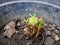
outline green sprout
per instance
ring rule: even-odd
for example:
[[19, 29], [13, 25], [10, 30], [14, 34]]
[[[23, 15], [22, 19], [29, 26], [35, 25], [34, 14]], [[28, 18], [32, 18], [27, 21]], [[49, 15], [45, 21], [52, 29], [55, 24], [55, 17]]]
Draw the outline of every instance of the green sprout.
[[28, 14], [32, 17], [29, 18], [29, 23], [33, 25], [38, 22], [37, 21], [36, 13], [32, 14], [34, 15]]
[[[35, 37], [39, 36], [41, 28], [43, 28], [44, 21], [42, 17], [38, 18], [40, 17], [36, 17], [36, 13], [33, 14], [29, 13], [29, 16], [31, 17], [26, 18], [25, 16], [24, 21], [25, 22], [28, 28], [32, 30], [30, 33], [33, 35], [37, 34], [36, 35]], [[31, 29], [31, 27], [32, 27], [32, 28]], [[37, 30], [37, 31], [36, 32], [36, 30]]]
[[24, 22], [28, 22], [29, 19], [29, 22], [29, 23], [33, 25], [38, 22], [37, 21], [36, 13], [33, 14], [33, 15], [29, 13], [30, 18], [28, 18], [28, 19], [24, 18]]
[[[36, 17], [36, 13], [33, 14], [33, 15], [29, 13], [30, 18], [29, 16], [29, 18], [24, 18], [24, 22], [28, 22], [29, 24], [33, 25], [37, 23], [38, 23], [38, 18]], [[43, 26], [44, 22], [44, 20], [42, 18], [39, 23], [40, 28]]]
[[33, 16], [35, 17], [36, 15], [36, 13], [35, 13], [32, 15], [30, 12], [29, 15], [30, 16], [32, 17]]
[[34, 15], [30, 15], [31, 17], [29, 19], [29, 23], [32, 24], [37, 23], [37, 18], [34, 16], [36, 16], [35, 12]]
[[39, 25], [41, 29], [44, 23], [44, 20], [42, 20], [44, 19], [40, 20]]

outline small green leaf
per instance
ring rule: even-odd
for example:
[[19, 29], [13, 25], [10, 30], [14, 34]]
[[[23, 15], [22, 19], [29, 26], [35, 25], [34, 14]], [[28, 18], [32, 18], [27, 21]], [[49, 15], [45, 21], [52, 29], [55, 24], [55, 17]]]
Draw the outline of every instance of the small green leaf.
[[41, 19], [39, 25], [41, 29], [42, 25], [43, 27], [44, 22], [43, 18], [42, 21]]
[[36, 13], [34, 13], [34, 16], [36, 16]]
[[29, 16], [32, 16], [31, 12], [30, 14], [29, 12]]

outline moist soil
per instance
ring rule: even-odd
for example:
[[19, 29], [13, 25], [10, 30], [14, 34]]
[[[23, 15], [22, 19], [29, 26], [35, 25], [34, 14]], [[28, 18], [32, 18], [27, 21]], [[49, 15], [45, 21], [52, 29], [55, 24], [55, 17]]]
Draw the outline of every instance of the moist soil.
[[[55, 24], [48, 22], [50, 23], [46, 23], [44, 29], [45, 30], [43, 34], [44, 35], [40, 35], [36, 38], [30, 35], [24, 35], [23, 33], [23, 29], [21, 29], [20, 28], [19, 33], [13, 35], [11, 39], [8, 38], [3, 36], [3, 27], [0, 31], [0, 45], [60, 45], [60, 38], [58, 41], [55, 40], [53, 34], [51, 33], [55, 33], [58, 37], [59, 35], [59, 39], [60, 37], [60, 27], [55, 25]], [[56, 30], [58, 31], [55, 31]]]

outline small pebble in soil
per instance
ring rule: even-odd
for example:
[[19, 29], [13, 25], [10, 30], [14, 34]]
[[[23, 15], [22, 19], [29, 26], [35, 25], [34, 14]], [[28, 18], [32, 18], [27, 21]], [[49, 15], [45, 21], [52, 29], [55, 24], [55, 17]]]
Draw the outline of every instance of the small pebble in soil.
[[54, 35], [56, 36], [54, 37], [57, 42], [59, 39], [60, 39], [58, 35]]
[[59, 31], [57, 30], [54, 31], [54, 32], [59, 35]]
[[56, 35], [53, 31], [52, 34], [54, 37]]
[[16, 31], [16, 34], [19, 34], [19, 31]]
[[51, 37], [47, 37], [45, 41], [45, 45], [51, 45], [55, 42], [54, 41]]
[[51, 32], [50, 31], [46, 31], [46, 35], [49, 36], [51, 35]]
[[50, 28], [53, 30], [56, 28], [52, 27]]
[[52, 29], [48, 27], [49, 28], [47, 28], [50, 32]]
[[54, 25], [53, 23], [53, 27], [56, 27], [55, 23]]
[[45, 26], [47, 26], [46, 22], [44, 25]]
[[56, 27], [58, 28], [56, 29], [60, 31], [60, 27]]
[[49, 25], [50, 29], [52, 26], [50, 23]]

